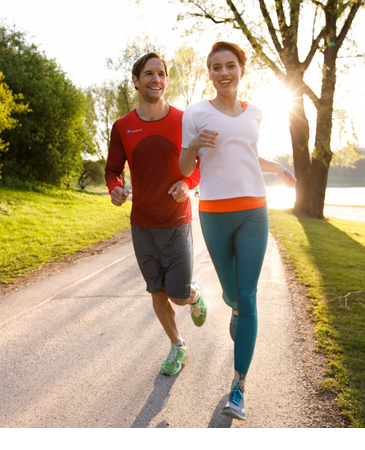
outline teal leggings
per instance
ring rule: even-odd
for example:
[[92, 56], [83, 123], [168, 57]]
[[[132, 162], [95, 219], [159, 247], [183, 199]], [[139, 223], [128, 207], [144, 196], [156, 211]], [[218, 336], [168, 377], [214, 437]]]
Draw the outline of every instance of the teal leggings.
[[228, 306], [238, 311], [238, 320], [235, 335], [234, 356], [236, 372], [247, 374], [254, 351], [257, 333], [257, 311], [256, 302], [257, 286], [267, 246], [269, 224], [267, 206], [254, 209], [224, 213], [199, 212], [200, 220], [204, 238], [223, 291], [223, 298]]

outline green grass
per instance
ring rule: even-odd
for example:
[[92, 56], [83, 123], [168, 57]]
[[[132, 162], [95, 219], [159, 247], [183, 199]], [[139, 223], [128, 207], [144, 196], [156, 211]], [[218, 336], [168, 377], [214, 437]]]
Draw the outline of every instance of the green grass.
[[270, 225], [272, 233], [279, 240], [284, 253], [284, 259], [292, 266], [297, 278], [306, 288], [312, 305], [308, 311], [315, 322], [319, 347], [324, 351], [328, 359], [328, 372], [323, 387], [336, 393], [342, 413], [348, 417], [353, 427], [365, 427], [365, 421], [365, 223], [334, 219], [322, 221], [296, 215], [288, 210], [283, 211], [270, 209]]
[[60, 189], [45, 187], [39, 187], [38, 192], [0, 187], [0, 283], [13, 283], [18, 277], [26, 275], [36, 270], [46, 263], [76, 252], [82, 248], [111, 237], [115, 234], [129, 227], [129, 220], [131, 203], [127, 202], [121, 208], [117, 208], [111, 204], [109, 196], [105, 196], [83, 192], [72, 189]]

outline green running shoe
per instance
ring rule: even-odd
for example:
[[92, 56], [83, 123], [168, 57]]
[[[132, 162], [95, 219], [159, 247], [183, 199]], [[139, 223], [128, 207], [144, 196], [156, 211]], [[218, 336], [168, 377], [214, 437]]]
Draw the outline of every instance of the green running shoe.
[[192, 285], [195, 287], [199, 294], [199, 299], [196, 304], [190, 305], [192, 319], [195, 325], [199, 327], [203, 325], [205, 322], [207, 313], [207, 309], [204, 303], [200, 287], [199, 287], [198, 283], [192, 281]]
[[183, 364], [188, 356], [188, 351], [185, 344], [185, 342], [183, 339], [183, 346], [178, 346], [172, 345], [168, 356], [163, 362], [161, 366], [161, 371], [163, 374], [171, 376], [177, 373], [181, 370]]

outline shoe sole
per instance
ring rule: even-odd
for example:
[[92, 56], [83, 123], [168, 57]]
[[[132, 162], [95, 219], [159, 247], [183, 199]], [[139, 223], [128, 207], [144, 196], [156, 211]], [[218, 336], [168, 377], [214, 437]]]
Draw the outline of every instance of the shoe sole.
[[237, 413], [237, 412], [230, 409], [226, 409], [222, 411], [222, 414], [233, 419], [236, 419], [244, 421], [245, 420], [245, 416], [243, 416]]
[[235, 330], [232, 324], [232, 320], [233, 312], [232, 310], [231, 320], [230, 322], [229, 329], [230, 335], [233, 342], [235, 341]]
[[206, 319], [201, 323], [197, 323], [193, 320], [195, 319], [192, 319], [194, 324], [196, 327], [200, 327], [204, 325], [206, 320]]
[[186, 354], [185, 357], [181, 360], [181, 364], [179, 369], [175, 372], [170, 374], [171, 373], [167, 373], [163, 372], [162, 367], [161, 369], [161, 373], [165, 375], [166, 376], [171, 376], [175, 375], [180, 372], [182, 368], [182, 364], [185, 363], [185, 362], [188, 357], [188, 353], [186, 350]]
[[235, 341], [235, 330], [232, 324], [230, 322], [229, 331], [230, 335], [233, 342]]

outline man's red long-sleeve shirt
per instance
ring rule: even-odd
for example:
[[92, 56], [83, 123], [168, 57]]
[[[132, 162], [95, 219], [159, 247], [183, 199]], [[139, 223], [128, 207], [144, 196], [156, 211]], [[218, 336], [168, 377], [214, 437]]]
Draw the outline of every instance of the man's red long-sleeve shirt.
[[131, 225], [150, 227], [169, 227], [181, 225], [190, 222], [192, 218], [190, 198], [184, 202], [180, 203], [176, 202], [168, 192], [172, 185], [180, 180], [185, 181], [191, 190], [199, 184], [200, 178], [198, 166], [190, 177], [182, 177], [178, 162], [181, 149], [182, 133], [182, 111], [170, 106], [169, 113], [162, 119], [155, 121], [145, 121], [139, 118], [135, 109], [115, 122], [112, 129], [108, 157], [105, 170], [105, 178], [110, 194], [116, 186], [123, 187], [121, 175], [128, 160], [132, 182], [132, 200]]

